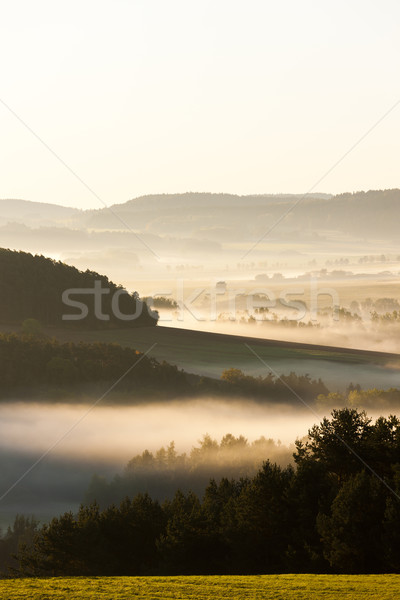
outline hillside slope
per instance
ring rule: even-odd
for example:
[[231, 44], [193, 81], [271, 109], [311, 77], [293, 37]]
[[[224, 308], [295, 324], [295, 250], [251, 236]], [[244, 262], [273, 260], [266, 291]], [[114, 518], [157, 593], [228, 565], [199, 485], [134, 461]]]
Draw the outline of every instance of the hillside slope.
[[[112, 282], [107, 277], [91, 271], [82, 272], [74, 267], [40, 256], [0, 248], [0, 322], [4, 324], [18, 324], [26, 319], [33, 318], [39, 320], [42, 325], [68, 328], [99, 329], [122, 327], [153, 326], [157, 324], [157, 313], [151, 312], [145, 303], [141, 301], [137, 293], [130, 294]], [[96, 287], [102, 290], [95, 295]]]

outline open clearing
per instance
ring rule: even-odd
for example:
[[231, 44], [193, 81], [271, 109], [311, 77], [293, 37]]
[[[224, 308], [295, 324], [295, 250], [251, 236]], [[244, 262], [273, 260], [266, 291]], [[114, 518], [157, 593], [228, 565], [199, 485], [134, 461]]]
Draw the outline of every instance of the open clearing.
[[317, 599], [334, 600], [363, 600], [367, 599], [391, 600], [398, 597], [400, 588], [400, 575], [264, 575], [260, 576], [201, 576], [179, 577], [113, 577], [79, 578], [18, 579], [0, 581], [0, 598], [6, 600], [53, 600], [84, 600], [91, 597], [97, 600], [126, 600], [134, 598], [146, 600], [166, 599], [185, 600], [214, 600], [235, 598], [242, 600], [313, 600]]

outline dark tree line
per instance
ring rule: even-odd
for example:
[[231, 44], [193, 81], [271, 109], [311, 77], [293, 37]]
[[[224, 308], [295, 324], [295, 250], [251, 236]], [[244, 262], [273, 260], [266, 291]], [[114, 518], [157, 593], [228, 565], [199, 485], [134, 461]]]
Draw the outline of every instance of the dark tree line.
[[53, 339], [30, 336], [18, 336], [14, 334], [2, 334], [0, 338], [0, 396], [9, 398], [26, 394], [28, 398], [47, 397], [57, 397], [57, 393], [74, 392], [78, 398], [80, 393], [89, 393], [103, 391], [107, 384], [113, 384], [126, 373], [125, 377], [117, 385], [115, 390], [123, 401], [125, 393], [126, 402], [140, 394], [149, 397], [171, 397], [190, 392], [193, 387], [186, 373], [165, 362], [160, 363], [155, 359], [131, 348], [109, 343], [66, 343], [62, 344]]
[[298, 375], [293, 372], [287, 375], [282, 375], [278, 378], [274, 374], [270, 373], [264, 377], [260, 376], [256, 377], [247, 375], [237, 368], [231, 368], [223, 371], [222, 378], [230, 386], [231, 393], [236, 394], [249, 395], [253, 397], [263, 397], [267, 389], [272, 397], [278, 401], [286, 399], [293, 394], [292, 390], [302, 397], [303, 400], [314, 400], [319, 395], [330, 393], [321, 379], [315, 380], [308, 375]]
[[[123, 500], [119, 506], [112, 505], [102, 511], [96, 503], [82, 507], [77, 515], [67, 513], [39, 529], [32, 544], [19, 549], [19, 573], [29, 575], [110, 575], [255, 573], [300, 572], [336, 572], [355, 573], [400, 572], [400, 422], [396, 417], [380, 418], [373, 424], [366, 414], [353, 409], [334, 410], [331, 417], [312, 429], [306, 442], [298, 442], [294, 458], [297, 466], [282, 468], [267, 461], [253, 478], [211, 480], [202, 499], [191, 492], [177, 491], [173, 499], [160, 504], [145, 493]], [[349, 447], [374, 470], [376, 476], [350, 451]]]
[[[0, 249], [0, 322], [16, 325], [29, 318], [37, 318], [45, 327], [92, 329], [139, 327], [157, 325], [158, 313], [150, 310], [145, 302], [141, 300], [137, 292], [130, 294], [104, 276], [92, 271], [83, 272], [64, 263], [41, 256], [23, 252]], [[63, 315], [80, 315], [81, 308], [68, 306], [63, 299], [64, 291], [82, 288], [87, 293], [71, 293], [70, 300], [83, 303], [88, 309], [88, 315], [79, 320], [63, 320]], [[101, 309], [97, 312], [105, 317], [99, 319], [95, 312], [94, 295], [89, 291], [94, 289], [96, 280], [107, 293], [101, 294]], [[122, 315], [138, 315], [135, 319], [129, 320], [121, 319], [112, 304], [115, 293], [118, 293], [118, 302], [113, 301]]]
[[[37, 335], [0, 334], [0, 397], [10, 398], [23, 395], [36, 399], [68, 394], [81, 395], [103, 392], [106, 383], [114, 384], [125, 372], [129, 371], [115, 389], [114, 398], [118, 397], [118, 401], [128, 403], [139, 398], [146, 400], [153, 399], [201, 395], [242, 396], [263, 402], [279, 401], [289, 403], [296, 402], [291, 393], [279, 380], [272, 376], [254, 378], [243, 374], [241, 379], [232, 379], [229, 375], [232, 371], [242, 373], [234, 369], [225, 372], [220, 380], [189, 374], [164, 361], [160, 362], [131, 348], [109, 343], [60, 343], [56, 340]], [[287, 377], [292, 388], [307, 399], [315, 399], [321, 390], [328, 391], [324, 385], [305, 376], [298, 376], [292, 373]]]

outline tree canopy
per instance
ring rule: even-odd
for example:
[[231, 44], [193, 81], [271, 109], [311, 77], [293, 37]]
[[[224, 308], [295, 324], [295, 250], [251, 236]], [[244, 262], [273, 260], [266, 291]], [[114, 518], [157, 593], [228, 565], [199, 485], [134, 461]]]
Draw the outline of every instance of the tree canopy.
[[[254, 573], [311, 572], [338, 572], [357, 573], [400, 572], [400, 483], [399, 422], [396, 417], [380, 418], [374, 423], [365, 414], [346, 407], [310, 430], [308, 441], [299, 445], [295, 454], [296, 466], [281, 467], [266, 460], [255, 476], [235, 479], [210, 480], [203, 496], [177, 490], [173, 498], [161, 504], [144, 492], [103, 509], [95, 502], [81, 508], [77, 514], [67, 513], [42, 526], [27, 543], [20, 545], [18, 555], [19, 575], [109, 575]], [[358, 456], [353, 462], [346, 444], [354, 448]], [[371, 460], [372, 472], [366, 466]]]
[[[44, 327], [97, 329], [153, 326], [157, 324], [158, 313], [149, 309], [146, 303], [141, 300], [137, 292], [130, 294], [120, 286], [116, 285], [105, 276], [89, 270], [83, 272], [62, 262], [20, 251], [0, 249], [0, 322], [9, 324], [18, 325], [27, 319], [39, 321]], [[76, 305], [77, 301], [87, 307], [87, 315], [78, 320], [63, 319], [63, 315], [76, 316], [83, 312]], [[101, 295], [101, 306], [95, 307], [94, 289], [97, 284], [104, 290]], [[64, 294], [70, 289], [69, 300]], [[75, 306], [66, 302], [74, 301]]]

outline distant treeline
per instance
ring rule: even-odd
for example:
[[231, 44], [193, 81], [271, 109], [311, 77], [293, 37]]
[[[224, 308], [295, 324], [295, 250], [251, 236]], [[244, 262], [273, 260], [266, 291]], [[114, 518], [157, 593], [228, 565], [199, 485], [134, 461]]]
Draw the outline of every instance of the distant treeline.
[[154, 453], [146, 450], [130, 460], [122, 474], [117, 474], [109, 483], [105, 477], [94, 475], [85, 498], [86, 504], [96, 500], [102, 508], [121, 501], [126, 496], [132, 497], [144, 490], [154, 498], [161, 500], [172, 498], [177, 488], [184, 492], [192, 491], [199, 495], [203, 494], [211, 477], [219, 480], [223, 477], [234, 478], [253, 476], [267, 457], [281, 465], [287, 465], [293, 461], [292, 450], [271, 439], [261, 437], [250, 444], [243, 435], [237, 437], [228, 433], [219, 442], [208, 435], [204, 436], [198, 446], [193, 447], [190, 453], [178, 454], [172, 441], [168, 447], [162, 447]]
[[0, 399], [24, 398], [36, 401], [64, 399], [80, 401], [86, 397], [104, 393], [108, 386], [115, 386], [108, 399], [114, 403], [127, 404], [172, 399], [199, 397], [217, 397], [252, 400], [258, 403], [294, 405], [299, 406], [301, 400], [329, 409], [338, 407], [387, 408], [400, 406], [400, 391], [397, 387], [385, 390], [373, 389], [362, 390], [359, 385], [350, 385], [345, 392], [330, 392], [321, 379], [315, 380], [308, 375], [298, 375], [292, 372], [278, 377], [270, 373], [264, 377], [247, 375], [239, 369], [234, 368], [226, 369], [218, 379], [190, 374], [165, 361], [161, 362], [134, 349], [110, 343], [64, 343], [39, 335], [0, 334]]
[[[107, 209], [83, 212], [82, 217], [86, 226], [92, 229], [120, 229], [120, 223], [115, 213], [127, 223], [134, 225], [135, 229], [157, 234], [167, 226], [169, 235], [182, 237], [182, 232], [195, 229], [217, 241], [236, 242], [239, 234], [241, 239], [254, 239], [265, 231], [266, 225], [280, 217], [283, 211], [292, 208], [300, 196], [294, 195], [254, 195], [240, 196], [228, 194], [187, 193], [185, 194], [166, 194], [141, 197], [113, 207], [113, 214]], [[400, 206], [400, 189], [389, 190], [372, 190], [365, 192], [345, 193], [330, 197], [323, 195], [310, 195], [296, 207], [296, 219], [281, 227], [280, 236], [293, 242], [301, 235], [316, 231], [321, 238], [327, 230], [347, 233], [353, 236], [374, 239], [398, 239], [397, 219]], [[378, 215], [377, 205], [380, 209]]]
[[[19, 324], [25, 319], [32, 318], [39, 320], [44, 327], [77, 327], [87, 329], [124, 328], [143, 326], [153, 326], [157, 324], [158, 316], [157, 312], [149, 310], [147, 304], [141, 300], [136, 292], [130, 294], [120, 286], [116, 285], [106, 277], [92, 271], [83, 272], [64, 263], [40, 256], [0, 248], [0, 323]], [[80, 315], [87, 306], [87, 315], [78, 320], [62, 319], [63, 315]], [[94, 291], [96, 285], [101, 287], [103, 291], [95, 297]], [[70, 292], [63, 299], [63, 295], [68, 289]]]
[[[291, 388], [307, 400], [315, 399], [318, 394], [328, 394], [328, 390], [321, 381], [315, 381], [307, 376], [298, 376], [292, 373], [279, 379], [271, 375], [264, 378], [247, 376], [237, 369], [226, 370], [220, 380], [189, 374], [166, 362], [161, 362], [134, 349], [110, 343], [63, 343], [38, 335], [0, 334], [0, 396], [9, 398], [25, 396], [36, 400], [69, 395], [78, 399], [84, 394], [104, 392], [105, 383], [114, 384], [123, 377], [114, 390], [113, 397], [124, 403], [133, 401], [187, 396], [206, 395], [242, 396], [262, 402], [298, 403]], [[283, 384], [284, 380], [290, 388]]]
[[247, 375], [237, 368], [232, 368], [224, 371], [222, 375], [222, 380], [228, 383], [231, 393], [254, 397], [263, 397], [267, 391], [271, 393], [271, 396], [277, 400], [289, 399], [289, 403], [295, 401], [298, 405], [298, 395], [304, 400], [315, 400], [318, 395], [329, 393], [327, 388], [321, 379], [315, 380], [308, 375], [298, 375], [293, 372], [287, 375], [282, 375], [278, 377], [271, 373], [263, 377], [261, 376], [255, 377]]
[[396, 388], [390, 388], [385, 390], [374, 388], [364, 390], [358, 385], [351, 384], [345, 392], [332, 392], [328, 394], [322, 394], [317, 397], [317, 405], [323, 408], [342, 407], [346, 406], [351, 407], [362, 407], [366, 409], [389, 409], [395, 406], [400, 406], [400, 389]]
[[[112, 505], [102, 511], [96, 503], [82, 507], [77, 515], [66, 513], [40, 528], [29, 522], [25, 529], [25, 540], [33, 535], [33, 542], [20, 546], [14, 566], [18, 575], [83, 575], [228, 574], [315, 572], [374, 573], [400, 572], [400, 422], [396, 417], [380, 418], [373, 424], [366, 414], [352, 409], [342, 409], [312, 428], [306, 441], [297, 441], [294, 456], [296, 466], [283, 468], [267, 461], [255, 476], [236, 479], [211, 480], [201, 499], [192, 492], [177, 491], [173, 499], [161, 504], [145, 493], [123, 500], [119, 506]], [[16, 536], [11, 528], [0, 545], [0, 550], [5, 556], [7, 544], [15, 544]]]
[[143, 297], [143, 301], [145, 301], [148, 306], [156, 308], [173, 310], [178, 308], [179, 306], [176, 300], [172, 298], [170, 298], [163, 296], [156, 296], [152, 297], [150, 296], [148, 297]]

